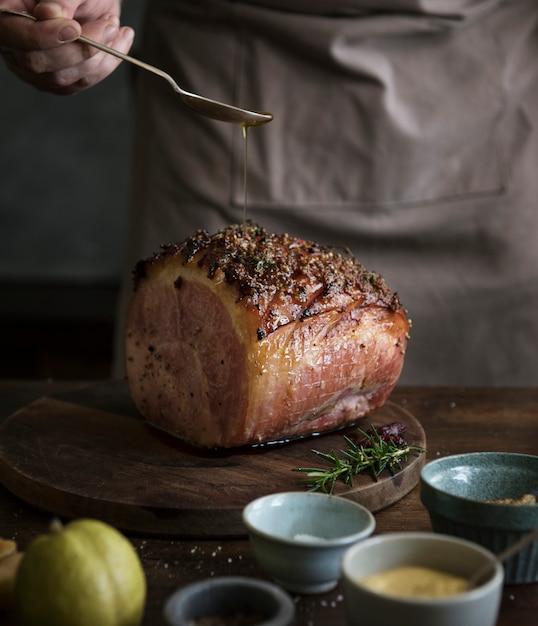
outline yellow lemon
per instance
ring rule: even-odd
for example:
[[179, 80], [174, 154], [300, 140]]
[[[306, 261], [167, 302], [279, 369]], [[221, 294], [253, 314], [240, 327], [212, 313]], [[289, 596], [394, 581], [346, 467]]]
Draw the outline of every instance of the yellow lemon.
[[142, 619], [146, 596], [146, 579], [139, 559], [131, 543], [116, 529], [100, 521], [88, 519], [80, 519], [63, 526], [58, 522], [52, 524], [50, 534], [39, 536], [31, 542], [18, 569], [15, 592], [15, 603], [21, 626], [138, 626]]

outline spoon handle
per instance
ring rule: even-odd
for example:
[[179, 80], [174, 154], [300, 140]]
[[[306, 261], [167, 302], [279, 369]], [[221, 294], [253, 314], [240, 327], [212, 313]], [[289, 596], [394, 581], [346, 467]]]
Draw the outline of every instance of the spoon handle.
[[518, 552], [527, 545], [531, 543], [538, 538], [538, 528], [537, 528], [524, 535], [517, 541], [501, 552], [497, 555], [497, 559], [502, 562], [508, 559]]
[[[512, 544], [495, 556], [499, 562], [503, 562], [509, 559], [527, 545], [538, 539], [538, 528], [537, 528], [523, 535], [519, 540]], [[472, 574], [468, 581], [468, 588], [470, 589], [474, 588], [489, 571], [492, 567], [492, 563], [487, 563]]]
[[[160, 69], [121, 52], [84, 36], [80, 35], [77, 40], [88, 45], [117, 57], [127, 62], [131, 63], [155, 74], [168, 81], [175, 91], [181, 94], [189, 94], [179, 87], [172, 77], [167, 73]], [[25, 11], [21, 11], [0, 7], [0, 13], [22, 16], [31, 19], [35, 21], [36, 19], [33, 15]]]
[[189, 94], [179, 87], [172, 77], [164, 71], [158, 68], [129, 55], [123, 53], [86, 37], [87, 36], [80, 35], [77, 40], [88, 45], [117, 57], [123, 60], [155, 74], [163, 78], [168, 81], [175, 91], [181, 94]]

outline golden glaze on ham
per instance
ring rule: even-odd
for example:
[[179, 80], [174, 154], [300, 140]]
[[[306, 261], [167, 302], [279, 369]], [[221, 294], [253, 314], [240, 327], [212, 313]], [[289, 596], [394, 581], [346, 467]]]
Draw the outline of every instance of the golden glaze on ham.
[[164, 246], [159, 254], [139, 262], [135, 270], [135, 289], [127, 316], [126, 339], [126, 367], [131, 394], [140, 412], [149, 422], [195, 445], [205, 447], [230, 447], [281, 440], [338, 428], [355, 421], [384, 403], [398, 380], [403, 365], [409, 325], [399, 301], [381, 277], [365, 270], [353, 257], [322, 246], [286, 235], [272, 235], [256, 225], [231, 226], [213, 235], [201, 231], [181, 243]]

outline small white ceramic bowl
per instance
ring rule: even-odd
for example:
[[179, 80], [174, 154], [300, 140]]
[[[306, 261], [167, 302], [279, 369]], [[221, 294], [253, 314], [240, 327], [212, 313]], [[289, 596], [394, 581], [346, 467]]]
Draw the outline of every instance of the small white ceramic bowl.
[[[433, 531], [456, 536], [476, 542], [497, 554], [518, 540], [526, 533], [538, 527], [538, 504], [521, 505], [492, 503], [487, 500], [502, 498], [517, 499], [525, 494], [530, 494], [538, 490], [538, 456], [512, 453], [490, 452], [478, 452], [444, 457], [428, 462], [422, 469], [420, 479], [420, 498], [429, 513]], [[504, 564], [505, 574], [505, 584], [524, 584], [538, 582], [538, 540], [523, 549]]]
[[342, 556], [350, 546], [372, 534], [375, 528], [375, 520], [370, 511], [358, 503], [333, 495], [308, 492], [283, 492], [262, 497], [249, 503], [243, 511], [243, 521], [247, 529], [255, 557], [262, 568], [281, 586], [291, 592], [308, 594], [325, 592], [336, 586], [340, 577]]
[[234, 620], [234, 623], [254, 623], [266, 626], [292, 626], [294, 622], [295, 608], [291, 597], [280, 588], [265, 581], [244, 577], [226, 576], [203, 580], [183, 587], [173, 594], [167, 601], [164, 608], [165, 622], [170, 626], [192, 626], [204, 619], [207, 624], [211, 619], [215, 621]]
[[[343, 570], [342, 585], [346, 612], [350, 626], [386, 626], [390, 624], [401, 626], [495, 626], [502, 595], [503, 569], [492, 553], [480, 546], [458, 538], [432, 533], [390, 533], [373, 537], [350, 548], [344, 556], [342, 566]], [[488, 562], [492, 565], [491, 575], [481, 584], [475, 588], [450, 597], [440, 598], [405, 598], [371, 590], [361, 582], [361, 578], [394, 568], [405, 566], [420, 566], [467, 578], [478, 568]]]

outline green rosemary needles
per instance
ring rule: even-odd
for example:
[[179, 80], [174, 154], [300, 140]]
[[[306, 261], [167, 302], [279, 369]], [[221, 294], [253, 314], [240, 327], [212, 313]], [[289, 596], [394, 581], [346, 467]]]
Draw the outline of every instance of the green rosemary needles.
[[306, 477], [302, 481], [310, 492], [320, 490], [327, 493], [332, 493], [338, 480], [349, 486], [353, 486], [353, 479], [357, 474], [368, 472], [375, 481], [383, 471], [387, 470], [393, 475], [400, 469], [411, 453], [420, 454], [426, 452], [422, 447], [410, 445], [404, 440], [405, 425], [396, 422], [382, 426], [378, 430], [373, 426], [366, 431], [356, 429], [362, 438], [356, 442], [346, 435], [342, 436], [348, 447], [338, 453], [333, 450], [329, 453], [312, 450], [312, 452], [329, 464], [328, 468], [319, 468], [305, 467], [295, 468], [294, 471], [306, 473]]

